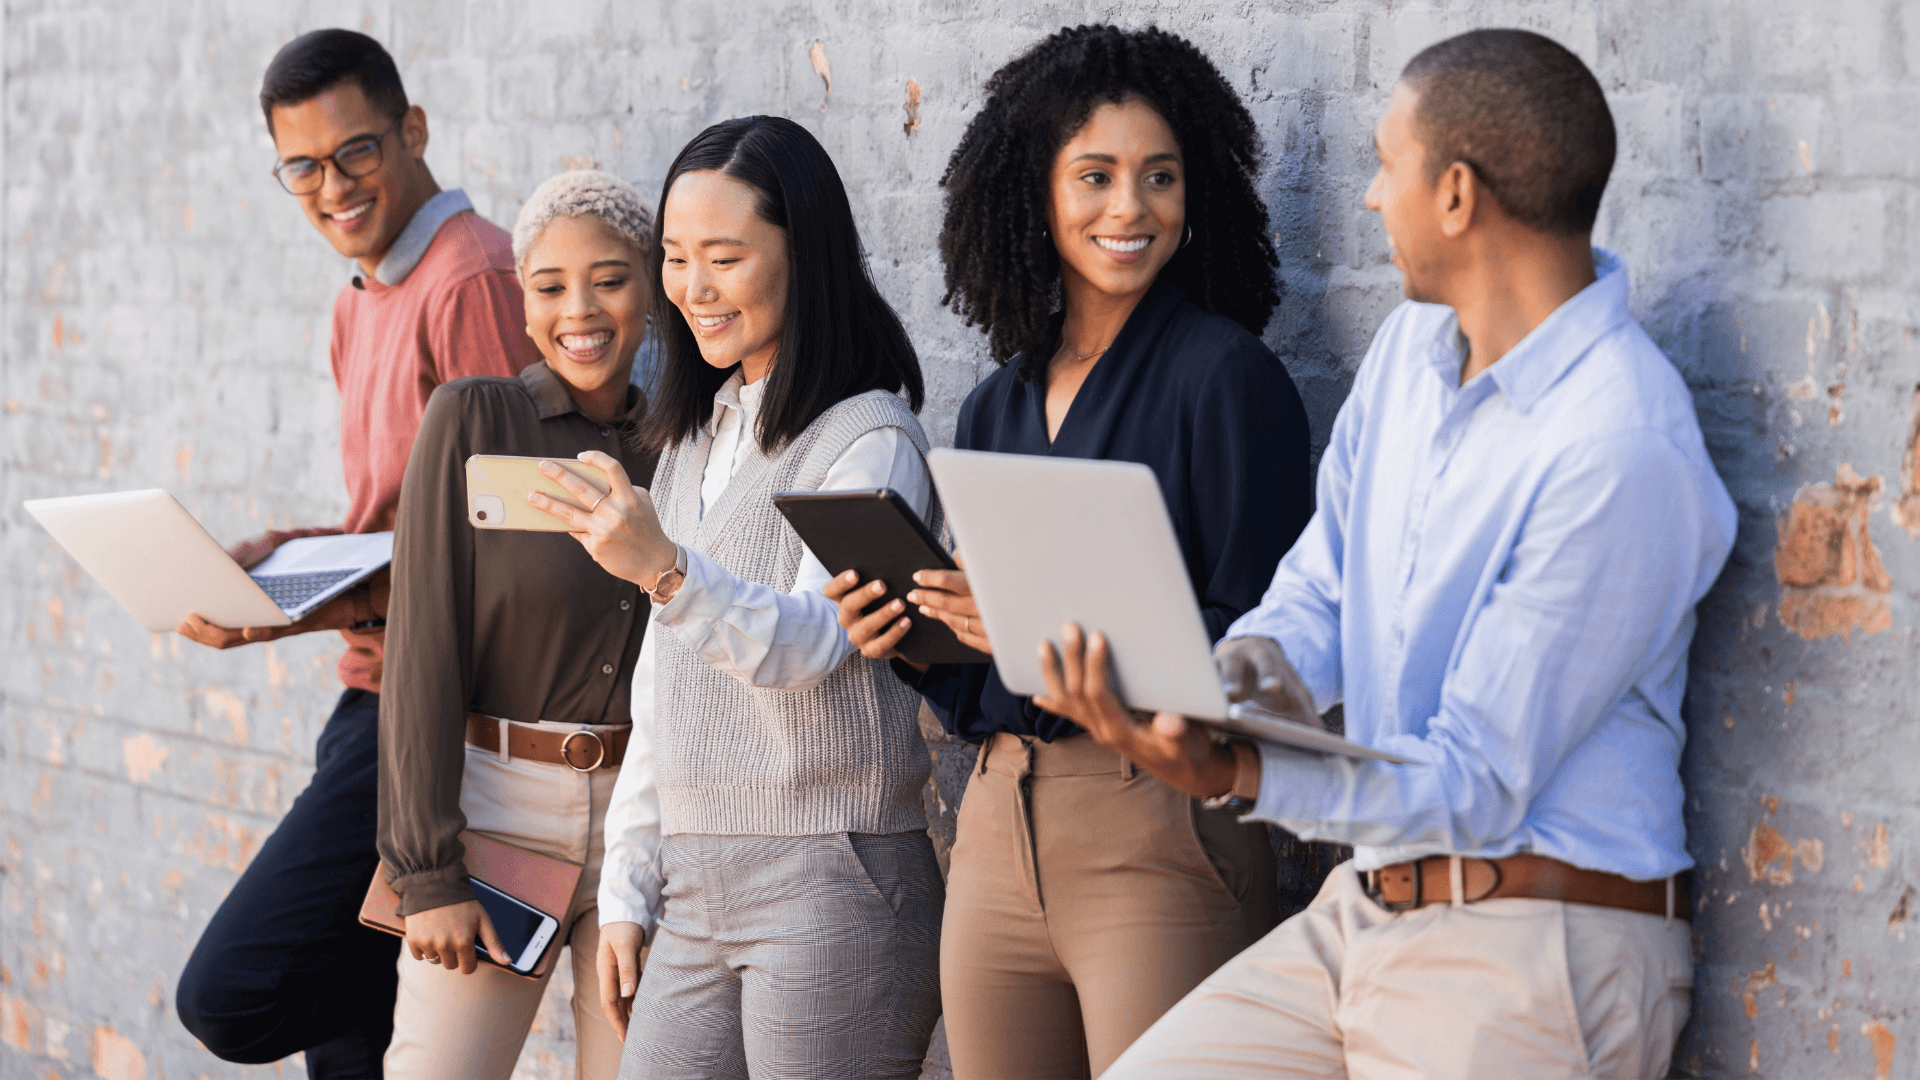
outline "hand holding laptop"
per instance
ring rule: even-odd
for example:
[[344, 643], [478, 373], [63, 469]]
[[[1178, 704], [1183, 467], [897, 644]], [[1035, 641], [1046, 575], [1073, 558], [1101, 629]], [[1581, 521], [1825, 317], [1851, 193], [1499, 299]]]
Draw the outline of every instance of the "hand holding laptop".
[[1112, 662], [1109, 644], [1103, 633], [1085, 634], [1079, 625], [1069, 622], [1061, 628], [1062, 646], [1057, 652], [1050, 641], [1042, 641], [1037, 649], [1048, 692], [1031, 699], [1040, 709], [1071, 719], [1089, 732], [1096, 741], [1196, 798], [1213, 798], [1234, 789], [1238, 762], [1232, 750], [1218, 742], [1217, 734], [1175, 712], [1163, 711], [1151, 714], [1128, 709], [1113, 688], [1111, 678]]
[[[391, 592], [390, 568], [381, 568], [364, 581], [365, 589], [355, 588], [335, 597], [291, 625], [235, 628], [217, 626], [192, 613], [175, 628], [175, 632], [200, 644], [217, 649], [224, 649], [318, 631], [350, 629], [385, 617]], [[241, 557], [245, 544], [232, 553], [244, 569], [256, 565], [270, 552], [262, 553], [250, 562]]]

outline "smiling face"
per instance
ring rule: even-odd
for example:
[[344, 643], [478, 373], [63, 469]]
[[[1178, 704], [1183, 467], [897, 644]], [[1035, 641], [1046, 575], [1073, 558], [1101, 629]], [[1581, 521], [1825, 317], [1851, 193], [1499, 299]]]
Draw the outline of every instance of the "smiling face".
[[784, 322], [790, 273], [786, 231], [764, 220], [757, 212], [758, 192], [751, 186], [712, 170], [686, 172], [675, 180], [662, 209], [662, 285], [667, 296], [683, 315], [697, 342], [704, 361], [721, 370], [740, 364], [745, 381], [752, 384], [764, 376], [775, 359]]
[[359, 260], [369, 273], [408, 221], [434, 191], [434, 182], [423, 160], [428, 137], [425, 113], [417, 106], [410, 108], [396, 128], [394, 118], [373, 106], [357, 84], [347, 80], [302, 103], [274, 106], [272, 127], [276, 149], [282, 162], [298, 158], [323, 159], [355, 139], [380, 136], [381, 164], [371, 174], [357, 178], [348, 177], [330, 162], [324, 166], [324, 184], [318, 191], [297, 197], [311, 223], [341, 255]]
[[1089, 286], [1114, 298], [1144, 294], [1181, 245], [1185, 228], [1185, 173], [1178, 143], [1168, 122], [1150, 105], [1136, 97], [1123, 103], [1099, 105], [1056, 156], [1051, 175], [1048, 225], [1060, 258], [1070, 298], [1077, 286]]
[[1392, 249], [1392, 260], [1403, 276], [1403, 289], [1408, 298], [1420, 302], [1446, 302], [1438, 289], [1448, 276], [1448, 247], [1442, 227], [1443, 208], [1440, 190], [1428, 167], [1425, 144], [1416, 133], [1417, 94], [1403, 83], [1395, 87], [1386, 112], [1374, 130], [1379, 167], [1366, 194], [1365, 205], [1379, 214]]
[[626, 239], [596, 217], [560, 217], [551, 222], [528, 249], [522, 265], [527, 328], [551, 368], [566, 383], [589, 414], [616, 415], [623, 406], [634, 357], [646, 331], [647, 292], [641, 253]]

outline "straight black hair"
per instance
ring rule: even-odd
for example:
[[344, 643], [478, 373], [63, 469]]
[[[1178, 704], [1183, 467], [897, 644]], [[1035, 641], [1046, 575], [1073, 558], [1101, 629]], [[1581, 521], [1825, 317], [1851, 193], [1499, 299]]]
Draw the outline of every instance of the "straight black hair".
[[[782, 329], [758, 421], [757, 440], [769, 452], [781, 450], [834, 404], [869, 390], [906, 391], [912, 410], [920, 411], [925, 391], [916, 352], [901, 322], [872, 282], [844, 185], [829, 155], [815, 138], [797, 123], [782, 117], [752, 116], [721, 121], [700, 133], [675, 157], [663, 185], [655, 218], [654, 251], [661, 252], [668, 195], [679, 177], [691, 171], [715, 171], [755, 188], [757, 216], [785, 231], [789, 273]], [[736, 368], [716, 369], [702, 358], [693, 332], [665, 290], [662, 275], [655, 275], [655, 304], [663, 349], [658, 389], [645, 440], [653, 451], [694, 435], [712, 416], [714, 394]]]
[[343, 82], [353, 81], [373, 106], [396, 121], [409, 110], [409, 102], [394, 61], [385, 48], [373, 38], [349, 29], [324, 29], [304, 34], [282, 47], [269, 64], [262, 82], [259, 98], [271, 135], [273, 128], [273, 111], [276, 106], [300, 104]]

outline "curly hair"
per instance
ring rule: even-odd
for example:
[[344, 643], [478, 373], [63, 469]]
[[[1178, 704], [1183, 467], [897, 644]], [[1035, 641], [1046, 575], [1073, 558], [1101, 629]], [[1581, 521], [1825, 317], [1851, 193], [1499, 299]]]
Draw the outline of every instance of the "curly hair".
[[524, 277], [524, 261], [533, 245], [551, 222], [562, 217], [592, 217], [606, 224], [643, 254], [643, 263], [652, 266], [654, 215], [644, 198], [629, 182], [607, 173], [588, 169], [575, 169], [555, 175], [538, 186], [520, 210], [512, 235], [512, 250], [517, 271]]
[[1174, 255], [1161, 274], [1206, 310], [1234, 319], [1259, 336], [1278, 302], [1281, 288], [1267, 210], [1254, 187], [1262, 150], [1258, 130], [1242, 101], [1208, 58], [1188, 41], [1158, 29], [1124, 30], [1106, 24], [1064, 28], [998, 70], [986, 83], [987, 100], [968, 125], [940, 182], [947, 195], [939, 243], [947, 291], [942, 301], [970, 324], [985, 327], [993, 360], [1003, 365], [1019, 355], [1021, 380], [1039, 381], [1058, 342], [1060, 256], [1045, 231], [1053, 159], [1100, 105], [1141, 98], [1167, 119], [1186, 163], [1186, 216], [1193, 238]]

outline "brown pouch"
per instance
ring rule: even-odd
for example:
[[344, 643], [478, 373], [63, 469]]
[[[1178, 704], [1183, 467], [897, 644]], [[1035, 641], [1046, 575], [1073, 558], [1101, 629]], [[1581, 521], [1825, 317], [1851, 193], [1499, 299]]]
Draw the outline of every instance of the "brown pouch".
[[[563, 921], [584, 869], [580, 866], [471, 831], [463, 831], [458, 835], [465, 848], [464, 862], [470, 877], [480, 880], [562, 922], [537, 964], [524, 978], [542, 979], [551, 969], [567, 929]], [[359, 915], [361, 924], [402, 937], [405, 933], [405, 917], [398, 914], [399, 898], [386, 879], [386, 869], [382, 862], [370, 884]], [[484, 956], [483, 962], [493, 963], [512, 974], [519, 973]]]

